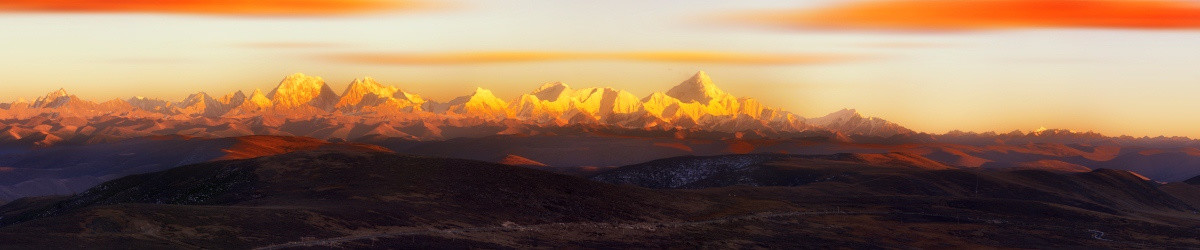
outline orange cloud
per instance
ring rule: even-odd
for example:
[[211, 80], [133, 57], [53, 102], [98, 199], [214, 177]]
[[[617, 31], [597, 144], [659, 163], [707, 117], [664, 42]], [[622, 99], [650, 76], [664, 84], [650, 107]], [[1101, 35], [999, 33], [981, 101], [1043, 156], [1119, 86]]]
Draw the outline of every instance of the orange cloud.
[[321, 59], [352, 63], [375, 64], [419, 65], [440, 64], [471, 64], [551, 61], [590, 60], [610, 60], [633, 61], [741, 64], [808, 64], [837, 62], [863, 58], [849, 55], [817, 54], [754, 54], [719, 52], [674, 51], [646, 52], [552, 52], [508, 51], [502, 52], [429, 53], [369, 53], [333, 54], [321, 56]]
[[5, 0], [0, 2], [0, 11], [15, 12], [68, 12], [91, 13], [119, 12], [134, 13], [161, 13], [184, 14], [220, 15], [304, 16], [343, 15], [401, 9], [429, 8], [430, 4], [404, 0]]
[[1200, 29], [1200, 4], [1179, 0], [885, 0], [881, 1], [851, 1], [847, 3], [822, 8], [778, 11], [761, 11], [737, 14], [732, 17], [737, 21], [791, 28], [906, 30], [968, 30], [1055, 27], [1078, 28], [1165, 29]]

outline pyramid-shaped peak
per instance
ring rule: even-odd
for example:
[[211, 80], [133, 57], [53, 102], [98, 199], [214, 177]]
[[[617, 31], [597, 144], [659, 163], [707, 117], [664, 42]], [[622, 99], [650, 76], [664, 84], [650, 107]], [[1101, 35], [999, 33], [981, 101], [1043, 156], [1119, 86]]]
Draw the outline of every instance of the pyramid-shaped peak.
[[262, 107], [269, 106], [273, 103], [266, 97], [260, 89], [255, 89], [253, 93], [247, 98], [247, 102], [255, 104]]
[[695, 73], [692, 77], [692, 79], [693, 79], [706, 82], [711, 83], [711, 79], [710, 78], [706, 72], [702, 70], [700, 70]]
[[715, 87], [711, 79], [707, 73], [703, 71], [699, 71], [694, 74], [687, 80], [681, 83], [680, 85], [688, 84], [693, 85], [704, 87]]
[[666, 94], [679, 100], [685, 102], [695, 102], [706, 103], [715, 98], [727, 96], [728, 94], [716, 87], [707, 73], [699, 70], [696, 74], [669, 90]]

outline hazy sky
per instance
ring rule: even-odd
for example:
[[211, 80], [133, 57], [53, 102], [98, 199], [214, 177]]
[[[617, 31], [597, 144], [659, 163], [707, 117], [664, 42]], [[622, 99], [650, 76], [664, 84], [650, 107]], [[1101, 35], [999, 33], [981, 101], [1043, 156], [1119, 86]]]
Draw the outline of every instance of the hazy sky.
[[[1049, 0], [759, 1], [704, 1], [588, 0], [570, 1], [472, 0], [421, 2], [415, 5], [374, 6], [375, 0], [309, 0], [330, 5], [295, 9], [297, 0], [264, 0], [280, 6], [230, 6], [233, 0], [185, 1], [202, 6], [171, 6], [172, 0], [125, 6], [57, 6], [65, 0], [16, 0], [0, 6], [0, 100], [34, 99], [61, 87], [84, 98], [98, 101], [140, 95], [176, 100], [201, 90], [217, 96], [238, 90], [271, 89], [287, 74], [299, 72], [323, 77], [339, 94], [353, 78], [367, 76], [438, 101], [467, 94], [477, 86], [491, 89], [502, 98], [513, 98], [547, 82], [560, 81], [577, 88], [603, 86], [628, 90], [639, 96], [665, 90], [703, 69], [728, 93], [760, 99], [765, 104], [812, 118], [848, 107], [924, 132], [1032, 130], [1040, 126], [1140, 136], [1177, 135], [1200, 138], [1200, 31], [1200, 7], [1196, 1]], [[1074, 8], [1094, 3], [1102, 8]], [[916, 17], [888, 13], [916, 13]]]

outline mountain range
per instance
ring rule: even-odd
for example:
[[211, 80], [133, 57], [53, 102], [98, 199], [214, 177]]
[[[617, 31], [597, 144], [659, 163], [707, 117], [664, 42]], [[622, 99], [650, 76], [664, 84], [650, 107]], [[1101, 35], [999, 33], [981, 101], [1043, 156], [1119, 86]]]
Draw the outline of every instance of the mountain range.
[[[0, 105], [0, 119], [5, 119], [11, 139], [52, 136], [48, 142], [78, 136], [100, 117], [145, 118], [158, 120], [191, 121], [198, 119], [275, 119], [292, 120], [319, 117], [338, 117], [343, 120], [357, 118], [384, 118], [391, 121], [427, 121], [438, 123], [449, 121], [464, 123], [499, 122], [543, 126], [599, 125], [623, 128], [658, 130], [685, 129], [726, 132], [778, 133], [812, 131], [828, 131], [845, 134], [886, 137], [915, 132], [880, 118], [865, 117], [850, 108], [822, 117], [806, 119], [788, 111], [769, 107], [752, 98], [737, 97], [720, 89], [705, 72], [701, 71], [665, 92], [656, 92], [641, 98], [627, 91], [610, 88], [590, 88], [576, 89], [559, 82], [544, 84], [531, 92], [508, 101], [494, 95], [489, 89], [477, 88], [473, 93], [444, 101], [430, 100], [368, 77], [353, 80], [339, 96], [322, 78], [298, 73], [285, 77], [270, 92], [255, 90], [249, 94], [239, 91], [217, 97], [201, 91], [179, 101], [169, 101], [138, 96], [123, 100], [116, 99], [98, 103], [82, 99], [61, 89], [38, 98], [31, 103], [23, 99]], [[84, 118], [86, 122], [54, 131], [11, 125], [34, 117], [65, 118]], [[404, 137], [393, 128], [378, 132]], [[443, 138], [407, 134], [420, 139], [439, 139]], [[236, 134], [232, 135], [250, 135], [259, 133]]]
[[115, 246], [138, 248], [536, 248], [828, 248], [849, 246], [856, 248], [1140, 248], [1187, 249], [1200, 244], [1200, 141], [1179, 137], [1110, 137], [1095, 133], [1042, 128], [1031, 132], [927, 134], [846, 108], [821, 117], [807, 118], [724, 92], [702, 71], [674, 87], [642, 97], [613, 88], [576, 88], [551, 82], [507, 102], [485, 88], [447, 101], [432, 100], [368, 78], [355, 79], [338, 95], [322, 78], [298, 74], [287, 76], [273, 89], [215, 95], [200, 92], [176, 102], [144, 97], [93, 103], [60, 89], [33, 100], [0, 104], [0, 248], [80, 248]]

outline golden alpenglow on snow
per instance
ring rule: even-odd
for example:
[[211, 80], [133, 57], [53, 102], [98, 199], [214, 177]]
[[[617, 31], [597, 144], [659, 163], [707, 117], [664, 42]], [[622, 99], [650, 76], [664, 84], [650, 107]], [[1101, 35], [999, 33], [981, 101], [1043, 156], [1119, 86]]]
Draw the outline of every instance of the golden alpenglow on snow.
[[1200, 243], [1200, 147], [1200, 69], [1200, 0], [698, 0], [686, 1], [286, 0], [0, 0], [0, 203], [0, 249], [655, 249], [1197, 249]]

